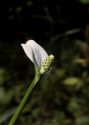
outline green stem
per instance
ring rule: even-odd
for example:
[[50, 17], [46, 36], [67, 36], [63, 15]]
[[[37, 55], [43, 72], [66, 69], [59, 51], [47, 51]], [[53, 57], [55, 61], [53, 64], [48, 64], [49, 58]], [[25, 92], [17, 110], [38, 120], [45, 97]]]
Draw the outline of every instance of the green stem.
[[31, 93], [39, 79], [40, 79], [39, 75], [37, 74], [30, 85], [27, 91], [26, 92], [26, 93], [18, 107], [15, 113], [12, 117], [8, 125], [14, 125], [22, 111], [28, 99], [31, 94]]

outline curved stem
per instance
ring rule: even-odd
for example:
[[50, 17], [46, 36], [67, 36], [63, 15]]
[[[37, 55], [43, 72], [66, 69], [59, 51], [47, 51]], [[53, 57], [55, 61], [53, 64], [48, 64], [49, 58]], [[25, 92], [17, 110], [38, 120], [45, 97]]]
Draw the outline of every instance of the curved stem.
[[31, 93], [39, 79], [40, 79], [40, 76], [36, 73], [35, 77], [29, 87], [25, 94], [25, 95], [22, 100], [17, 109], [15, 113], [12, 117], [8, 125], [14, 125], [22, 111], [28, 99], [31, 94]]

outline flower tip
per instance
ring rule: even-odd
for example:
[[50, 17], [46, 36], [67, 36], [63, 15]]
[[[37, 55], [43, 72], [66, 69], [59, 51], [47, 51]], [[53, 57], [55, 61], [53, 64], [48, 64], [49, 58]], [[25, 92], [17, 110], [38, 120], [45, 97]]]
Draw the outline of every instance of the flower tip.
[[25, 43], [21, 43], [22, 48], [24, 44]]
[[54, 55], [51, 54], [49, 57], [51, 58], [49, 59], [54, 59]]
[[27, 39], [26, 44], [32, 43], [31, 44], [37, 43], [35, 41], [31, 39], [32, 40], [28, 40]]

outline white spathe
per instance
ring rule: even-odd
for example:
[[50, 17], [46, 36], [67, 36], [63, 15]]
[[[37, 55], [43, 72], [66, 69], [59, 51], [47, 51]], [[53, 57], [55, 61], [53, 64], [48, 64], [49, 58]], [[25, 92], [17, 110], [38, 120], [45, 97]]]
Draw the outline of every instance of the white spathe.
[[37, 69], [38, 68], [40, 71], [42, 64], [42, 63], [46, 58], [47, 56], [48, 58], [48, 55], [46, 51], [38, 44], [33, 40], [28, 40], [25, 44], [21, 44], [21, 45], [23, 48], [25, 52], [29, 59], [33, 62]]

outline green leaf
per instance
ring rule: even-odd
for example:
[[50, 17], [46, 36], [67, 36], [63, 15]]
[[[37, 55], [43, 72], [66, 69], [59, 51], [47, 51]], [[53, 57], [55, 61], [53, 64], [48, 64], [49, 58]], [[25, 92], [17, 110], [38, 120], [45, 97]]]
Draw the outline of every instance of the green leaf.
[[66, 78], [63, 82], [64, 84], [73, 86], [74, 85], [81, 85], [83, 83], [81, 79], [76, 77], [70, 77]]
[[15, 111], [17, 107], [14, 107], [6, 111], [0, 115], [0, 124], [1, 124], [7, 120], [10, 116], [12, 116]]
[[13, 90], [5, 91], [5, 90], [2, 86], [0, 89], [0, 105], [5, 105], [9, 104], [12, 99], [14, 95], [14, 91]]

